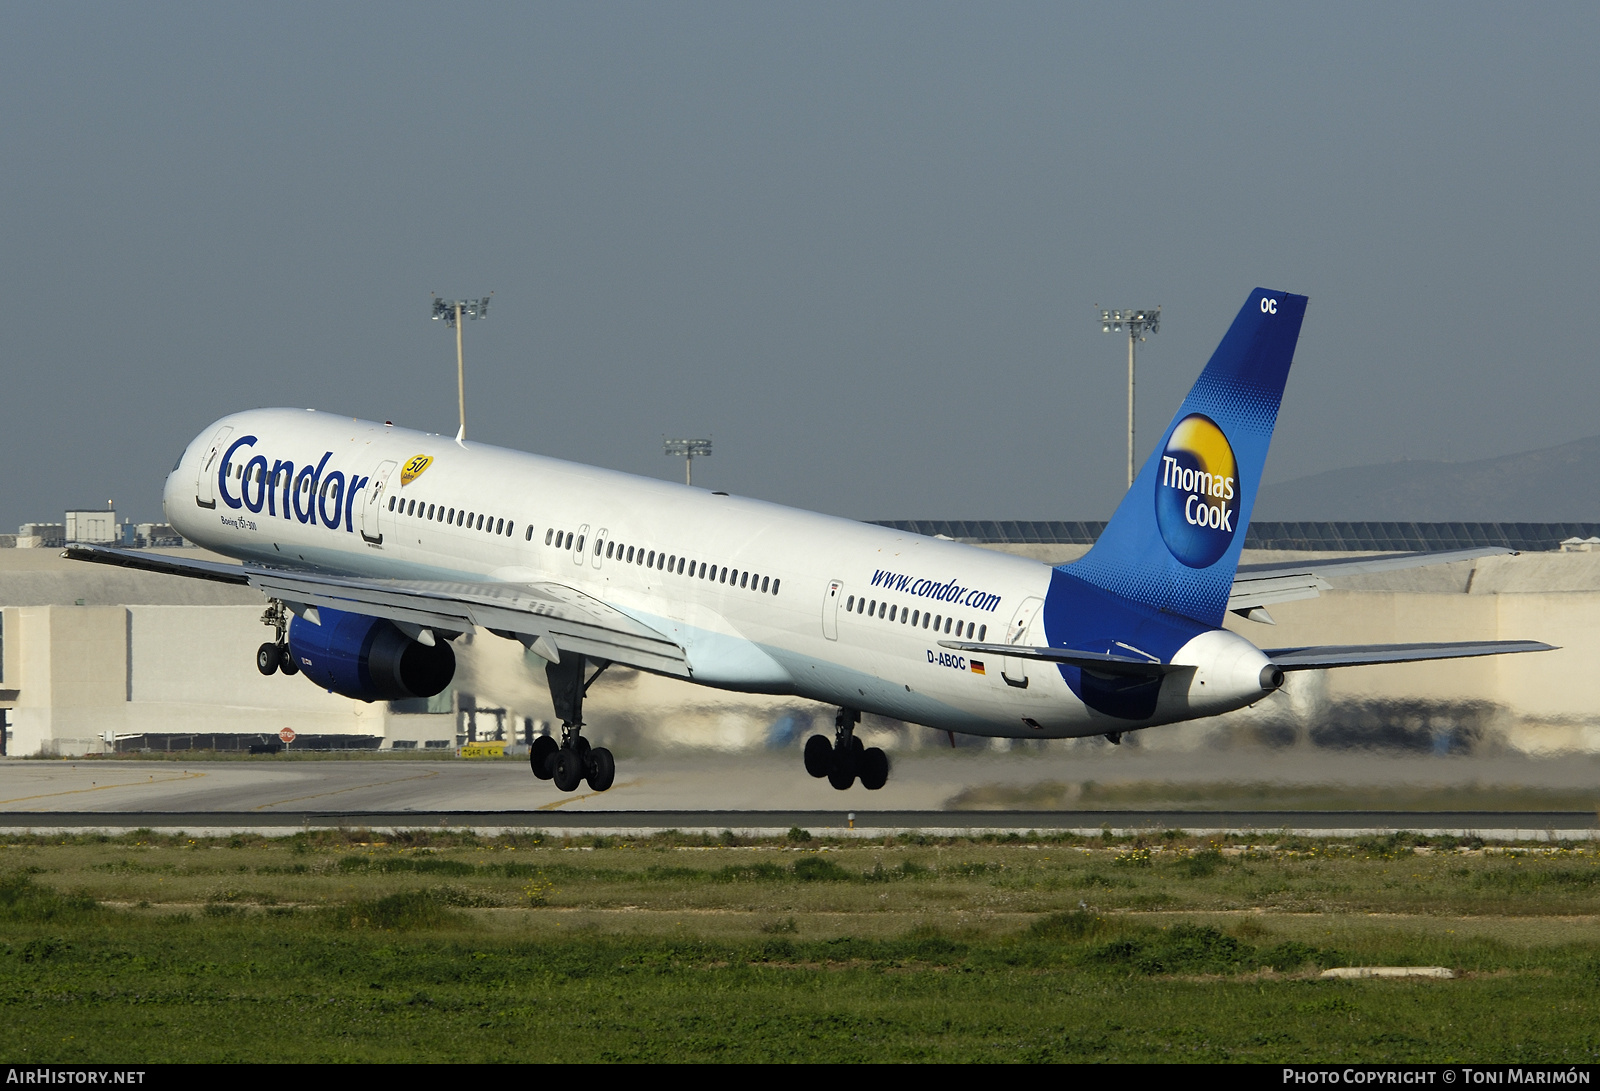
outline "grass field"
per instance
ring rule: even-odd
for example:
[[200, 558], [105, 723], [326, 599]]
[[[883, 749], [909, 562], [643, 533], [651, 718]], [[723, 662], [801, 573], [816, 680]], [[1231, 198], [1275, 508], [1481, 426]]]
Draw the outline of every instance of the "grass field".
[[[450, 831], [376, 836], [359, 831], [209, 840], [159, 836], [0, 839], [0, 1059], [9, 1062], [270, 1060], [1133, 1060], [1595, 1062], [1600, 1056], [1600, 863], [1594, 846], [1509, 848], [1437, 839], [1198, 841], [1175, 832], [1145, 840], [913, 839], [825, 842], [795, 830], [786, 841], [753, 843], [667, 834], [644, 840], [481, 839]], [[1446, 965], [1455, 980], [1321, 980], [1321, 969], [1349, 965]]]

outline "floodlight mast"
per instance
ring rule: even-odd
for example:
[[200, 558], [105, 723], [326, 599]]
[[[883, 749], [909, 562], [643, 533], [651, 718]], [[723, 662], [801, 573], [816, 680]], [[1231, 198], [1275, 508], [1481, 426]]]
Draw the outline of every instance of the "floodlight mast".
[[687, 439], [683, 438], [667, 438], [663, 437], [664, 455], [670, 456], [681, 455], [685, 460], [685, 485], [692, 485], [692, 459], [697, 456], [708, 457], [712, 454], [712, 440], [708, 438]]
[[460, 426], [455, 442], [464, 446], [465, 433], [464, 364], [462, 337], [462, 318], [476, 319], [486, 317], [493, 290], [489, 295], [475, 300], [464, 300], [446, 301], [435, 295], [432, 306], [432, 320], [444, 320], [447, 326], [455, 330], [458, 362], [458, 403]]
[[1146, 334], [1156, 334], [1159, 329], [1161, 307], [1123, 310], [1101, 309], [1097, 303], [1104, 333], [1122, 332], [1125, 328], [1129, 336], [1128, 351], [1128, 419], [1127, 484], [1131, 488], [1135, 475], [1135, 344], [1146, 339]]

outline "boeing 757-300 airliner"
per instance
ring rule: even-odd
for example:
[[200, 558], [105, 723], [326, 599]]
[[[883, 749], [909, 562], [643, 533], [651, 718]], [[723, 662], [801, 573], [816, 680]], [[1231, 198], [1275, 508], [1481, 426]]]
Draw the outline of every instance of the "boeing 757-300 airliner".
[[[793, 695], [837, 707], [835, 736], [812, 735], [803, 751], [806, 771], [839, 787], [881, 788], [890, 771], [883, 751], [863, 748], [854, 731], [863, 711], [965, 735], [1042, 739], [1108, 735], [1230, 712], [1273, 694], [1288, 671], [1545, 650], [1548, 644], [1518, 641], [1261, 649], [1221, 625], [1230, 610], [1262, 621], [1270, 603], [1313, 596], [1326, 586], [1314, 564], [1238, 570], [1238, 560], [1305, 310], [1306, 297], [1257, 288], [1248, 298], [1096, 544], [1081, 560], [1056, 567], [976, 547], [573, 463], [310, 410], [255, 409], [215, 421], [190, 443], [164, 484], [166, 518], [185, 538], [243, 563], [211, 562], [92, 546], [70, 546], [68, 557], [256, 587], [268, 598], [276, 638], [260, 646], [260, 671], [301, 674], [323, 688], [363, 702], [433, 696], [449, 686], [456, 666], [451, 640], [480, 629], [523, 644], [543, 659], [561, 737], [540, 737], [529, 755], [533, 773], [564, 791], [610, 788], [616, 772], [611, 753], [582, 737], [584, 693], [613, 662], [731, 691]], [[1402, 566], [1506, 550], [1343, 561], [1341, 569]]]

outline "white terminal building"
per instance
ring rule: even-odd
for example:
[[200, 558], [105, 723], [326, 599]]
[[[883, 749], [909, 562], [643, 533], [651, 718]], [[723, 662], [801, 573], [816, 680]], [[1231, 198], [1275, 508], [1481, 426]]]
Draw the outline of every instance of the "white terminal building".
[[[255, 649], [273, 633], [260, 623], [266, 602], [249, 588], [64, 560], [51, 534], [117, 535], [89, 541], [126, 541], [127, 527], [110, 512], [70, 512], [62, 524], [27, 524], [18, 538], [48, 539], [55, 548], [0, 548], [0, 704], [9, 755], [80, 755], [132, 749], [239, 749], [293, 732], [295, 748], [451, 750], [464, 742], [496, 739], [519, 745], [548, 730], [552, 714], [541, 660], [528, 661], [521, 645], [483, 633], [459, 641], [459, 669], [453, 687], [427, 701], [367, 704], [323, 691], [302, 677], [262, 676], [255, 667]], [[1183, 747], [1236, 744], [1241, 737], [1277, 739], [1274, 745], [1351, 746], [1378, 744], [1439, 753], [1500, 749], [1531, 754], [1600, 753], [1600, 543], [1591, 527], [1577, 534], [1553, 527], [1543, 550], [1418, 569], [1343, 577], [1318, 598], [1272, 605], [1273, 627], [1230, 616], [1229, 625], [1262, 647], [1375, 642], [1537, 639], [1560, 647], [1544, 654], [1296, 673], [1282, 693], [1228, 716], [1137, 733], [1139, 745]], [[677, 745], [735, 748], [796, 744], [812, 726], [831, 722], [832, 711], [792, 698], [737, 695], [613, 667], [592, 694], [591, 721], [603, 737], [654, 735]], [[946, 745], [944, 734], [870, 719], [861, 726], [887, 747]], [[1086, 543], [1010, 540], [988, 544], [1054, 564], [1075, 559]], [[1308, 554], [1246, 549], [1244, 564], [1284, 560]]]

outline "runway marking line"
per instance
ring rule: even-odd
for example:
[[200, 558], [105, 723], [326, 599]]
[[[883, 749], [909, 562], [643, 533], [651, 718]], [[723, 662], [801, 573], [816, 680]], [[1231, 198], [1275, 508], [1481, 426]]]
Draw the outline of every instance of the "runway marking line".
[[159, 781], [152, 778], [145, 782], [132, 782], [93, 787], [86, 789], [75, 789], [0, 800], [0, 806], [11, 803], [71, 794], [79, 794], [121, 788], [125, 788], [169, 783], [180, 780], [207, 776], [201, 772], [186, 771]]
[[253, 811], [260, 811], [292, 802], [318, 798], [368, 788], [392, 785], [410, 780], [437, 777], [440, 772], [434, 771], [391, 780], [355, 785], [340, 789], [294, 797], [288, 799], [266, 803], [252, 808]]
[[[554, 811], [568, 804], [603, 794], [599, 792], [589, 792], [584, 794], [566, 797], [535, 808], [539, 811]], [[635, 786], [642, 783], [642, 779], [635, 780], [614, 785], [610, 790]]]

